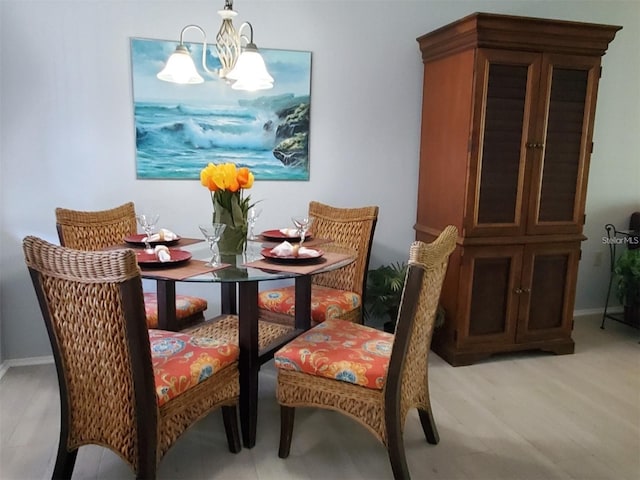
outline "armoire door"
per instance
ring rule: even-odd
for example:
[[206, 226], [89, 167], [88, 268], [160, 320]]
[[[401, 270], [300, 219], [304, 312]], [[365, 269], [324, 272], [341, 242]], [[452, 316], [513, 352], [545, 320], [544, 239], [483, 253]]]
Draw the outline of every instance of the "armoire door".
[[584, 211], [597, 87], [600, 58], [484, 49], [478, 49], [476, 61], [475, 104], [472, 130], [470, 192], [467, 207], [466, 231], [468, 236], [491, 236], [572, 233], [581, 233], [584, 220]]
[[523, 247], [519, 245], [506, 245], [508, 246], [465, 247], [462, 255], [460, 267], [460, 279], [458, 297], [458, 314], [460, 318], [456, 335], [458, 347], [464, 348], [480, 344], [507, 345], [514, 343], [516, 332], [519, 297], [513, 293], [519, 287], [522, 268], [522, 257]]
[[469, 194], [466, 207], [465, 227], [467, 236], [489, 236], [524, 235], [526, 231], [526, 217], [528, 200], [531, 150], [526, 148], [527, 139], [536, 135], [535, 114], [542, 56], [538, 53], [485, 49], [478, 49], [476, 55], [475, 86], [474, 104], [470, 145], [470, 159]]
[[593, 122], [595, 114], [596, 97], [600, 68], [600, 58], [551, 54], [543, 54], [540, 85], [534, 122], [535, 130], [529, 138], [531, 169], [527, 234], [581, 233], [583, 227], [589, 163], [592, 148]]
[[529, 244], [524, 249], [521, 280], [517, 293], [519, 303], [516, 342], [521, 343], [570, 337], [572, 328], [574, 301], [580, 251], [580, 242]]

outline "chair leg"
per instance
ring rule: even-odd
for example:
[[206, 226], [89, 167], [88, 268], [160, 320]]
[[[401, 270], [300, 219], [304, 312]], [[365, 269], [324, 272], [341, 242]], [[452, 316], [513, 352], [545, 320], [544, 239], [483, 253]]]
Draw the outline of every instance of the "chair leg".
[[[393, 475], [395, 480], [410, 480], [410, 475], [404, 450], [403, 431], [400, 415], [400, 386], [398, 382], [395, 382], [398, 388], [396, 394], [391, 394], [393, 390], [387, 390], [386, 394], [384, 414], [385, 418], [385, 425], [387, 437], [386, 443], [388, 454], [392, 469]], [[393, 380], [386, 385], [393, 384]]]
[[140, 469], [137, 475], [136, 476], [136, 480], [155, 480], [156, 478], [156, 466], [154, 466], [146, 470]]
[[78, 451], [77, 449], [70, 452], [66, 449], [66, 439], [61, 435], [54, 470], [52, 476], [52, 480], [65, 479], [71, 479]]
[[440, 440], [436, 425], [432, 412], [430, 407], [426, 410], [418, 409], [419, 417], [421, 422], [422, 428], [428, 443], [433, 444], [438, 444]]
[[222, 406], [223, 421], [227, 439], [229, 451], [232, 453], [237, 453], [241, 451], [241, 445], [237, 417], [237, 410], [235, 405], [230, 406]]
[[410, 480], [410, 475], [406, 459], [402, 435], [399, 431], [398, 434], [392, 438], [390, 435], [387, 440], [388, 444], [387, 446], [388, 454], [392, 469], [394, 480]]
[[279, 458], [286, 458], [289, 456], [295, 417], [295, 408], [281, 405], [280, 411], [281, 415], [281, 424], [280, 439], [279, 452], [278, 454]]
[[157, 473], [157, 465], [158, 461], [156, 448], [157, 442], [155, 441], [142, 441], [138, 446], [138, 463], [136, 475], [136, 480], [155, 480]]

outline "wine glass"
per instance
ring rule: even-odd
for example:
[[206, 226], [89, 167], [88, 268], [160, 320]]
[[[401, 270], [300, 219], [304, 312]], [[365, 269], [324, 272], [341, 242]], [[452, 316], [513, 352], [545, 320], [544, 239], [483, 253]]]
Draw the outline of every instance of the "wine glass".
[[299, 246], [301, 247], [305, 239], [307, 232], [312, 225], [314, 218], [308, 215], [301, 215], [299, 216], [295, 216], [291, 217], [294, 224], [300, 237], [300, 242]]
[[247, 217], [249, 227], [249, 231], [248, 240], [257, 240], [258, 236], [254, 234], [254, 228], [258, 218], [262, 212], [262, 209], [254, 206], [249, 209]]
[[226, 227], [226, 224], [218, 223], [213, 223], [209, 224], [203, 224], [199, 225], [199, 228], [208, 242], [212, 255], [212, 259], [205, 265], [213, 267], [220, 265], [220, 259], [218, 247], [218, 243]]
[[149, 238], [152, 234], [159, 219], [159, 214], [153, 213], [149, 214], [142, 214], [136, 215], [137, 222], [141, 226], [144, 231], [146, 235], [144, 240], [145, 244], [145, 249], [146, 253], [153, 253], [153, 249], [149, 241]]

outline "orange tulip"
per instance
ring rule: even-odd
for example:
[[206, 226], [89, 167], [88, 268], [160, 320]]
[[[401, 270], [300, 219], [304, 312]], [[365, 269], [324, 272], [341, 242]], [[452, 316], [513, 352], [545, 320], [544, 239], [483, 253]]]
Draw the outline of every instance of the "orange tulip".
[[216, 171], [216, 166], [210, 162], [200, 173], [200, 180], [202, 185], [206, 187], [213, 192], [217, 191], [219, 188], [214, 180], [214, 176]]
[[247, 167], [238, 168], [234, 163], [230, 162], [218, 165], [210, 163], [200, 171], [200, 183], [209, 189], [214, 208], [216, 221], [231, 222], [233, 226], [242, 225], [246, 226], [247, 212], [252, 205], [249, 195], [245, 198], [243, 190], [251, 188], [254, 182], [254, 176]]
[[220, 191], [228, 191], [233, 193], [237, 192], [241, 189], [248, 189], [252, 187], [254, 182], [254, 176], [247, 167], [237, 168], [234, 163], [228, 163], [217, 165], [210, 163], [200, 172], [200, 178], [201, 184], [213, 192]]
[[240, 188], [248, 189], [252, 187], [254, 180], [254, 176], [247, 167], [241, 167], [238, 171], [237, 177]]

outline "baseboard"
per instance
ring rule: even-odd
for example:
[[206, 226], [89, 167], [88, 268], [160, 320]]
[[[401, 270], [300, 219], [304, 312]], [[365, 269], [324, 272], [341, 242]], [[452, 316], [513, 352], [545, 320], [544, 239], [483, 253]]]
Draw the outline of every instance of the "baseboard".
[[[586, 309], [574, 310], [573, 314], [574, 318], [577, 317], [595, 315], [603, 315], [605, 309], [601, 308], [594, 308], [590, 309]], [[623, 312], [623, 308], [621, 307], [613, 307], [607, 309], [608, 313], [619, 313]]]
[[34, 365], [48, 364], [53, 363], [53, 356], [49, 355], [51, 356], [32, 357], [17, 359], [6, 360], [0, 364], [0, 380], [6, 372], [10, 367], [14, 367]]

